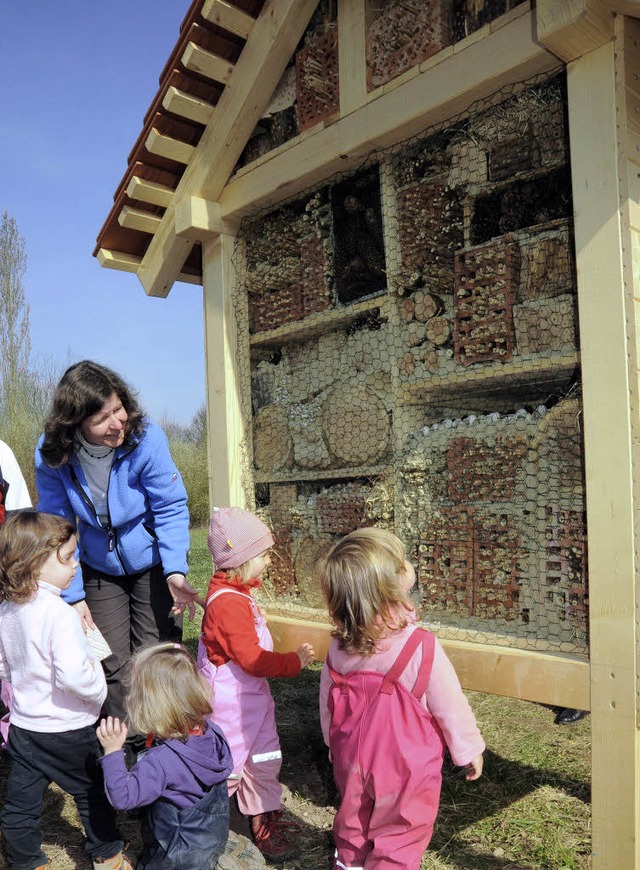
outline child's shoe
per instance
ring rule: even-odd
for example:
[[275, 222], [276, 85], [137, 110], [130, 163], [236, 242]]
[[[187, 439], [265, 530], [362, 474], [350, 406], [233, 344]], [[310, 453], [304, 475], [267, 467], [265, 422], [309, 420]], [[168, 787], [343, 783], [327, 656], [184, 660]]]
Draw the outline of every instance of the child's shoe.
[[251, 817], [251, 829], [253, 841], [268, 863], [276, 864], [299, 854], [299, 849], [294, 843], [287, 839], [288, 835], [300, 830], [299, 826], [284, 819], [282, 811], [271, 811], [256, 815]]
[[93, 870], [133, 870], [133, 867], [127, 859], [122, 850], [109, 859], [104, 859], [98, 858], [93, 861]]

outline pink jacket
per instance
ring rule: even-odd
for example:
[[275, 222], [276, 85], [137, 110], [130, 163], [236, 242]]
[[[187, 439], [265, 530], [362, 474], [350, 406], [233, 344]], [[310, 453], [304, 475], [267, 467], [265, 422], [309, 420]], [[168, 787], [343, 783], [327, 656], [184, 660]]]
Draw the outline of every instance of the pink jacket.
[[[485, 744], [468, 701], [462, 690], [456, 673], [441, 645], [436, 639], [432, 674], [425, 694], [422, 699], [423, 706], [438, 721], [453, 761], [457, 766], [465, 766], [484, 751]], [[415, 624], [411, 623], [406, 628], [393, 632], [389, 638], [379, 643], [379, 650], [369, 657], [340, 651], [336, 639], [331, 642], [328, 653], [335, 671], [346, 674], [359, 670], [371, 670], [385, 674], [395, 660], [410, 633], [416, 629]], [[330, 718], [327, 702], [331, 680], [326, 663], [321, 673], [320, 688], [320, 720], [325, 743], [329, 746], [329, 726]], [[421, 649], [417, 650], [403, 674], [400, 682], [411, 690], [415, 682], [421, 660]]]

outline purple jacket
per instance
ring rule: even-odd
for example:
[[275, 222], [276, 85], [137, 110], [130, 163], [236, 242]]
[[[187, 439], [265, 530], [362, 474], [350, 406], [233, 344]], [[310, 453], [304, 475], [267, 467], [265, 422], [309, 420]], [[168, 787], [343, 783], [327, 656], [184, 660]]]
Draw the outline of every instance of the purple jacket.
[[112, 806], [119, 810], [126, 810], [149, 805], [162, 797], [182, 809], [196, 804], [212, 786], [227, 779], [233, 768], [231, 754], [226, 740], [221, 730], [208, 721], [203, 735], [190, 735], [185, 742], [177, 739], [170, 739], [148, 750], [131, 770], [127, 770], [123, 752], [112, 752], [101, 759], [107, 796]]

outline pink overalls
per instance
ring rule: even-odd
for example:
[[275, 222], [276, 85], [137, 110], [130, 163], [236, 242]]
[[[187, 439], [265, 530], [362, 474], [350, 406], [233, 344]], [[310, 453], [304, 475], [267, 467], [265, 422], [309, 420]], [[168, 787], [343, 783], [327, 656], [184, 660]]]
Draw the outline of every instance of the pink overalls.
[[[435, 638], [430, 632], [416, 629], [409, 637], [387, 674], [362, 669], [344, 675], [335, 671], [328, 657], [326, 662], [331, 679], [328, 703], [331, 714], [330, 743], [335, 779], [342, 799], [333, 827], [336, 850], [334, 870], [417, 870], [431, 837], [439, 803], [444, 741], [439, 725], [420, 703], [429, 682], [433, 661]], [[407, 689], [398, 681], [419, 646], [422, 650], [422, 661], [412, 690]]]
[[[243, 815], [254, 815], [281, 809], [282, 788], [278, 780], [282, 759], [275, 719], [275, 707], [266, 678], [249, 675], [232, 660], [216, 668], [209, 660], [201, 638], [198, 647], [198, 668], [213, 690], [213, 719], [223, 730], [231, 749], [234, 765], [234, 769], [228, 780], [229, 797], [237, 792], [238, 808]], [[273, 651], [273, 641], [265, 620], [256, 604], [250, 596], [231, 588], [222, 588], [211, 594], [206, 603], [207, 608], [221, 594], [237, 594], [249, 599], [260, 647]]]

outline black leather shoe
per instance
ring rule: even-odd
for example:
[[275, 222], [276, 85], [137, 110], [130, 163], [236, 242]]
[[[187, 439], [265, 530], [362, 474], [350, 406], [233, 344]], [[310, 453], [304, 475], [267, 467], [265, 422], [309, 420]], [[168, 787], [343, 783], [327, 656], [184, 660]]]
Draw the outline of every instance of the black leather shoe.
[[580, 721], [586, 717], [587, 713], [586, 711], [570, 708], [562, 708], [555, 717], [555, 724], [565, 725], [570, 724], [574, 724]]

